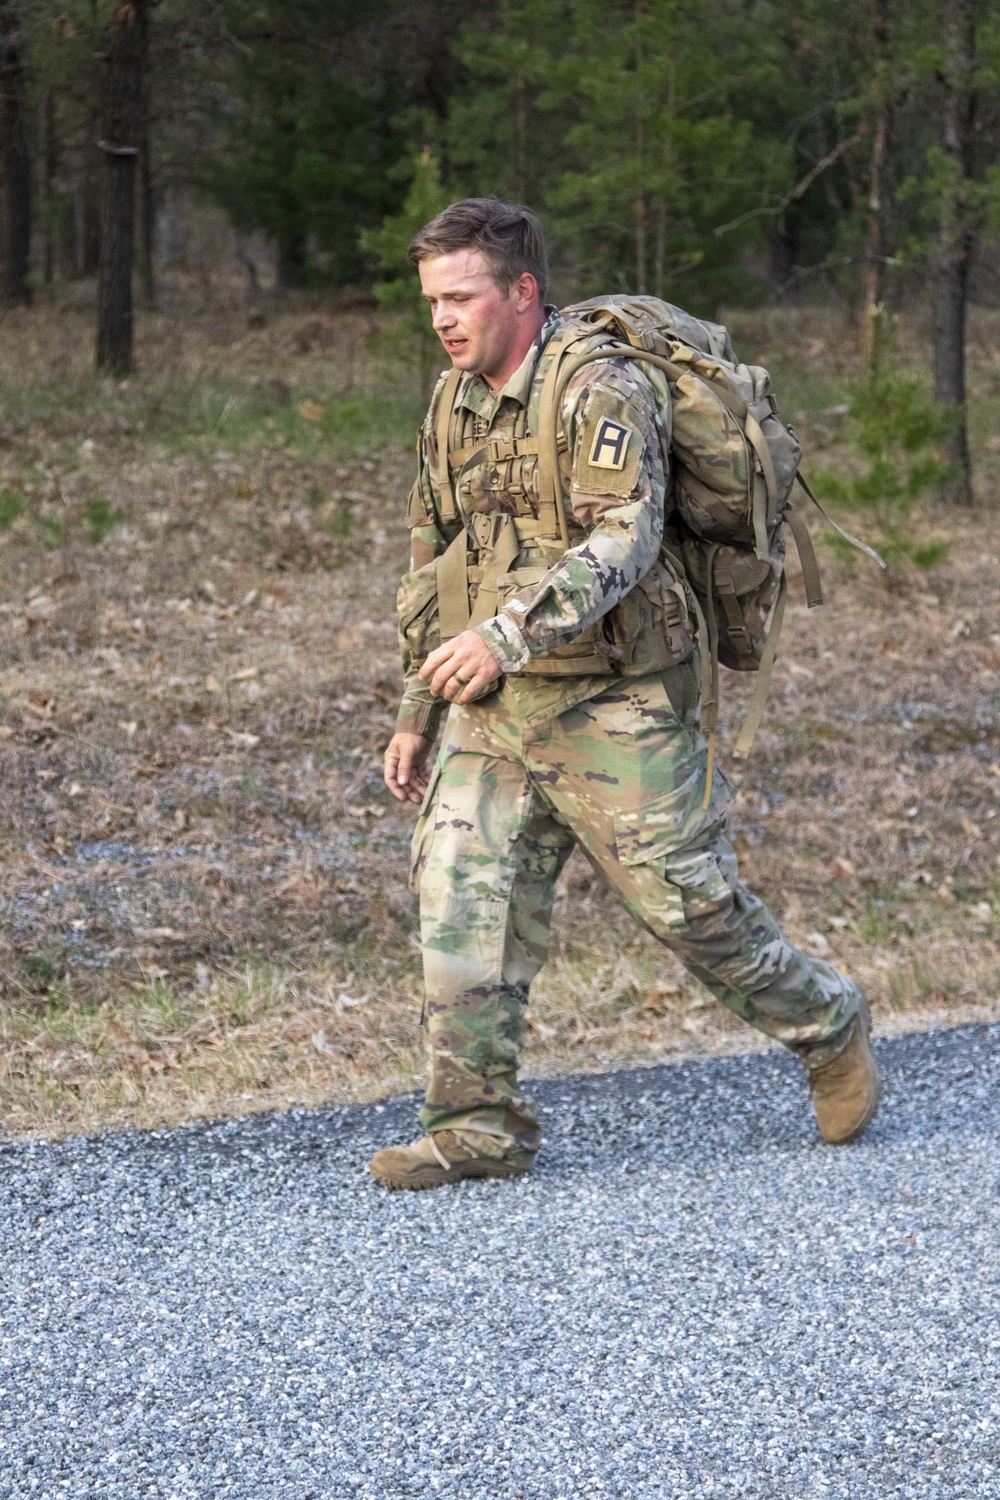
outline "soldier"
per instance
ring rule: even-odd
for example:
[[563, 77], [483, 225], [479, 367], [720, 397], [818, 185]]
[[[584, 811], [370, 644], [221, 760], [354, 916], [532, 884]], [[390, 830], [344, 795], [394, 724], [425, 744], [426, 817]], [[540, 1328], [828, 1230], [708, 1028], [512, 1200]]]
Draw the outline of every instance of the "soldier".
[[[541, 226], [530, 210], [488, 198], [454, 203], [419, 231], [410, 248], [437, 333], [453, 367], [439, 381], [420, 437], [418, 476], [410, 496], [411, 567], [399, 594], [406, 685], [395, 733], [385, 753], [384, 780], [397, 800], [422, 804], [413, 842], [412, 887], [419, 895], [429, 1067], [422, 1140], [376, 1152], [370, 1170], [389, 1187], [426, 1188], [473, 1177], [513, 1177], [529, 1171], [540, 1143], [537, 1109], [518, 1084], [517, 1067], [529, 987], [547, 955], [554, 885], [576, 843], [629, 910], [731, 1011], [796, 1052], [806, 1066], [819, 1130], [829, 1143], [846, 1143], [865, 1131], [879, 1105], [880, 1079], [870, 1051], [868, 1005], [851, 979], [791, 946], [762, 902], [739, 882], [736, 857], [723, 832], [731, 791], [717, 769], [707, 790], [708, 750], [699, 730], [699, 669], [682, 583], [661, 548], [668, 497], [669, 434], [646, 372], [621, 357], [587, 363], [570, 378], [558, 407], [560, 463], [570, 502], [561, 532], [547, 499], [539, 458], [543, 381], [564, 322], [556, 309], [544, 304], [548, 268]], [[442, 744], [432, 771], [430, 752], [446, 711]]]

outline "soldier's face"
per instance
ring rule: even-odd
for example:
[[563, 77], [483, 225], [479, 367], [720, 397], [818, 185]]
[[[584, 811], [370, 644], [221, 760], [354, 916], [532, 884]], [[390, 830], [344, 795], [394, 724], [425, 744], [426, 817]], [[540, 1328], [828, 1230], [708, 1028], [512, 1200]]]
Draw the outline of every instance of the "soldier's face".
[[505, 295], [491, 275], [485, 256], [479, 250], [465, 249], [420, 261], [419, 271], [423, 294], [431, 309], [433, 327], [456, 368], [489, 376], [504, 369], [522, 338], [526, 318], [538, 309], [538, 294], [534, 278], [528, 274], [518, 279]]

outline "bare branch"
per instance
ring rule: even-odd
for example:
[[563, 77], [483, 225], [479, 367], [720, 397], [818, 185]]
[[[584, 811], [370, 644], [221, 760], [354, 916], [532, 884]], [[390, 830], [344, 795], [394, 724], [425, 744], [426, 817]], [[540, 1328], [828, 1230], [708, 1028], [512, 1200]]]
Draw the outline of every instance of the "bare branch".
[[775, 205], [764, 205], [749, 211], [727, 224], [715, 227], [712, 233], [716, 236], [720, 236], [738, 227], [753, 218], [766, 215], [778, 215], [791, 203], [799, 201], [817, 178], [837, 161], [850, 149], [861, 141], [865, 132], [860, 131], [842, 140], [827, 155], [814, 165], [802, 180]]

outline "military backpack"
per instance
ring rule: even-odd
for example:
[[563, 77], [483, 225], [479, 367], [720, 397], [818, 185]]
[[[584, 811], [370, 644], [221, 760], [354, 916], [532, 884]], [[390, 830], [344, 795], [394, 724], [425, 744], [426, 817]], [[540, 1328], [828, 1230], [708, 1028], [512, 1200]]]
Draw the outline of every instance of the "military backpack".
[[[688, 654], [697, 635], [702, 675], [702, 724], [714, 753], [719, 696], [717, 663], [759, 675], [733, 754], [747, 755], [764, 712], [786, 601], [786, 532], [797, 543], [808, 606], [822, 603], [819, 570], [809, 531], [791, 502], [795, 482], [818, 505], [798, 468], [802, 451], [793, 431], [779, 420], [767, 370], [738, 362], [726, 329], [650, 296], [613, 295], [568, 306], [539, 363], [535, 431], [524, 430], [510, 438], [454, 445], [454, 404], [462, 374], [451, 370], [439, 390], [435, 430], [438, 482], [444, 523], [457, 519], [456, 484], [470, 469], [483, 464], [528, 466], [523, 515], [473, 516], [441, 557], [404, 580], [400, 623], [414, 659], [507, 605], [516, 591], [537, 582], [565, 550], [583, 538], [566, 503], [560, 411], [567, 384], [586, 363], [622, 358], [641, 364], [670, 434], [664, 538], [658, 563], [628, 599], [570, 644], [531, 661], [528, 669], [542, 674], [599, 673], [630, 675], [661, 669]], [[882, 563], [872, 549], [842, 531], [848, 541]], [[537, 566], [515, 568], [527, 548]]]

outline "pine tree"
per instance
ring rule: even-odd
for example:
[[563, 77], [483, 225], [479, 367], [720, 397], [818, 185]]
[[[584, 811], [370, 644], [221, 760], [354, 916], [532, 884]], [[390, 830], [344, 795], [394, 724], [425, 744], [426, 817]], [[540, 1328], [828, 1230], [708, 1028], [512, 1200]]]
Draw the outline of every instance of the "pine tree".
[[416, 233], [450, 201], [450, 195], [441, 183], [439, 161], [427, 146], [415, 160], [412, 181], [402, 208], [398, 214], [386, 217], [380, 229], [364, 231], [361, 236], [361, 248], [375, 259], [383, 278], [375, 285], [379, 308], [390, 316], [390, 325], [382, 334], [383, 341], [416, 366], [422, 401], [429, 400], [435, 354], [440, 355], [440, 344], [431, 327], [426, 304], [421, 295], [418, 276], [407, 257], [408, 246]]

